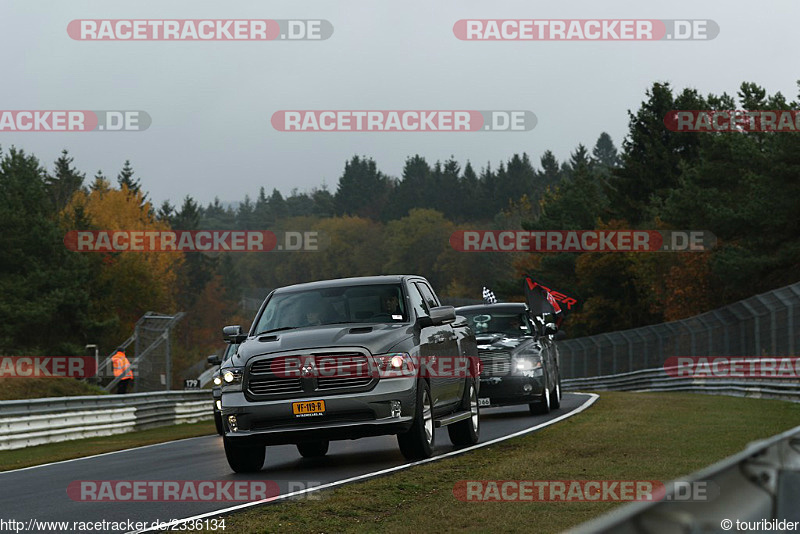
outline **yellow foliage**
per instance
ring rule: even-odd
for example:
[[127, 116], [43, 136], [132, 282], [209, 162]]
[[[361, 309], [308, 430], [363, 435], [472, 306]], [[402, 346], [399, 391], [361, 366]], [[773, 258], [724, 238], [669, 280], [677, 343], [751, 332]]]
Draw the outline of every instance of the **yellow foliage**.
[[[89, 252], [85, 254], [97, 254], [102, 259], [99, 277], [94, 281], [98, 290], [95, 295], [94, 312], [101, 316], [116, 314], [121, 320], [121, 334], [132, 327], [133, 323], [146, 311], [174, 312], [177, 287], [177, 271], [183, 261], [183, 252], [135, 251], [122, 251], [113, 253]], [[151, 204], [143, 201], [142, 193], [130, 192], [124, 184], [121, 189], [99, 188], [88, 193], [79, 190], [64, 210], [65, 220], [75, 220], [74, 214], [81, 210], [93, 229], [114, 231], [121, 230], [170, 231], [169, 224], [157, 220], [151, 214]]]

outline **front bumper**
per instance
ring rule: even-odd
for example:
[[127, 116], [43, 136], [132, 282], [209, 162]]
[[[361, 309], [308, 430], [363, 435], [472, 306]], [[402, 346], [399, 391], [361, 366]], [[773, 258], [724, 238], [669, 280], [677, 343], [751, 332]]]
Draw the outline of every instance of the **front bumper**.
[[[226, 438], [236, 444], [274, 445], [299, 443], [304, 441], [353, 439], [369, 436], [397, 434], [408, 430], [413, 422], [416, 398], [416, 378], [381, 379], [371, 391], [335, 395], [299, 396], [295, 398], [255, 402], [247, 400], [241, 391], [222, 392], [222, 415]], [[325, 413], [317, 416], [300, 417], [293, 414], [292, 402], [325, 400]], [[400, 415], [393, 416], [391, 412], [391, 401], [400, 401]], [[232, 431], [227, 418], [232, 415], [236, 415], [237, 431]]]
[[480, 398], [490, 398], [489, 404], [493, 406], [521, 404], [525, 404], [538, 401], [544, 392], [545, 381], [543, 376], [533, 377], [511, 375], [502, 377], [488, 377], [480, 379]]

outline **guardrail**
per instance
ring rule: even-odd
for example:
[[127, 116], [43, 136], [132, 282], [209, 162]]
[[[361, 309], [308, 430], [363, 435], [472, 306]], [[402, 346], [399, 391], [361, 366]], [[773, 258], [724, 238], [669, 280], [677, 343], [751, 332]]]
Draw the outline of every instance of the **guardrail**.
[[688, 392], [793, 401], [800, 402], [800, 382], [791, 379], [745, 378], [708, 378], [672, 376], [666, 370], [679, 369], [675, 367], [665, 368], [664, 367], [617, 374], [586, 378], [562, 379], [562, 390], [567, 391], [596, 390], [609, 390], [639, 392]]
[[103, 436], [183, 423], [191, 423], [209, 419], [213, 416], [211, 405], [212, 399], [210, 390], [191, 391], [49, 398], [24, 400], [0, 401], [0, 450], [7, 450], [88, 437]]
[[[798, 530], [798, 522], [791, 526], [781, 525], [781, 521], [800, 522], [800, 449], [800, 425], [791, 430], [764, 440], [750, 444], [745, 450], [680, 480], [667, 484], [665, 498], [659, 501], [630, 503], [591, 521], [582, 524], [568, 531], [573, 534], [607, 533], [616, 534], [639, 533], [643, 534], [694, 533], [737, 531], [775, 531]], [[680, 499], [676, 492], [679, 483], [682, 487], [701, 481], [719, 490], [719, 494], [711, 496], [706, 500], [694, 499]], [[747, 526], [740, 528], [736, 521], [748, 522]]]

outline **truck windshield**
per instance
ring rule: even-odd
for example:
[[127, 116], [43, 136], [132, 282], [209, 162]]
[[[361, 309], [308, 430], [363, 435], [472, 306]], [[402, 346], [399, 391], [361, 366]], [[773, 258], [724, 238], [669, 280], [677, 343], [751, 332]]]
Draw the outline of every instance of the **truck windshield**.
[[399, 323], [406, 322], [408, 316], [400, 284], [379, 284], [377, 285], [360, 285], [292, 291], [273, 295], [259, 318], [256, 328], [256, 333], [281, 329], [331, 324], [354, 323]]
[[491, 333], [498, 333], [507, 335], [513, 337], [518, 337], [526, 335], [531, 335], [532, 331], [531, 326], [524, 313], [502, 312], [492, 312], [480, 311], [478, 312], [458, 312], [458, 314], [466, 318], [469, 324], [473, 329], [476, 334]]

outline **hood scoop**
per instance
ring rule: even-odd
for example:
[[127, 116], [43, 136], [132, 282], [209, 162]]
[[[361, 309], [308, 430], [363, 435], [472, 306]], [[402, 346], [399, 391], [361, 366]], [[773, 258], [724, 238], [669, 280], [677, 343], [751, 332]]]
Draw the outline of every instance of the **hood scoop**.
[[258, 341], [263, 342], [270, 342], [279, 340], [277, 335], [265, 335], [258, 338]]
[[353, 334], [368, 333], [372, 331], [374, 329], [370, 326], [365, 326], [367, 327], [354, 327], [349, 330], [349, 333]]

